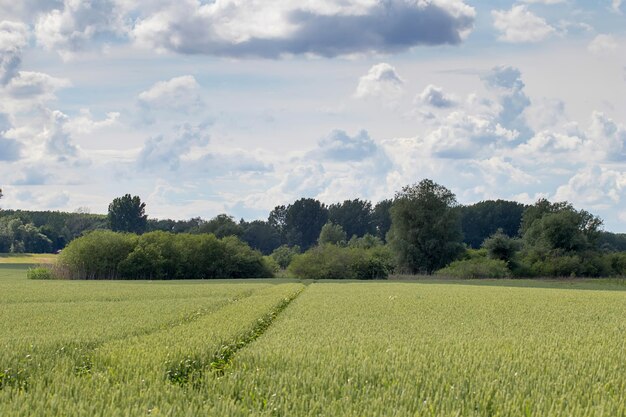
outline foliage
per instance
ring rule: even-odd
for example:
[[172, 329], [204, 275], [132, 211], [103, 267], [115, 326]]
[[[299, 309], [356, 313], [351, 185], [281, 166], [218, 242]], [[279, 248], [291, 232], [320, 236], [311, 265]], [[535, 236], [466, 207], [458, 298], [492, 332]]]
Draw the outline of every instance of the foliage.
[[361, 237], [352, 236], [352, 237], [348, 242], [348, 246], [356, 248], [368, 249], [376, 247], [383, 246], [383, 241], [379, 237], [372, 235], [368, 233]]
[[289, 272], [299, 278], [310, 279], [385, 279], [393, 269], [393, 262], [391, 253], [384, 247], [367, 249], [343, 247], [331, 244], [324, 244], [310, 249], [302, 254], [295, 256], [289, 267]]
[[517, 236], [520, 226], [523, 212], [526, 206], [517, 202], [501, 200], [487, 200], [472, 205], [462, 206], [458, 208], [460, 216], [463, 235], [463, 242], [473, 248], [479, 248], [482, 242], [501, 228], [505, 235], [513, 237]]
[[110, 204], [108, 210], [108, 219], [111, 230], [115, 231], [137, 233], [143, 233], [147, 227], [147, 216], [145, 213], [145, 205], [138, 196], [132, 196], [128, 194], [114, 199]]
[[[37, 230], [37, 232], [43, 235], [50, 240], [50, 244], [46, 243], [30, 248], [25, 245], [25, 251], [32, 253], [55, 252], [65, 247], [68, 242], [88, 231], [107, 227], [107, 216], [87, 213], [83, 211], [79, 211], [72, 213], [53, 211], [4, 210], [0, 212], [0, 224], [15, 219], [19, 219], [23, 225], [32, 224]], [[12, 246], [8, 243], [7, 247]]]
[[475, 258], [471, 259], [453, 261], [450, 265], [437, 271], [436, 274], [440, 276], [465, 279], [486, 278], [506, 278], [511, 276], [511, 272], [504, 260], [487, 258]]
[[119, 264], [128, 257], [137, 244], [137, 235], [113, 232], [108, 230], [96, 230], [72, 241], [60, 254], [57, 263], [61, 269], [65, 269], [64, 278], [81, 279], [115, 279], [120, 278], [119, 271]]
[[626, 252], [626, 233], [613, 233], [605, 231], [601, 231], [598, 237], [598, 246], [602, 251], [609, 252]]
[[237, 224], [232, 216], [225, 214], [220, 214], [206, 222], [202, 222], [194, 232], [199, 233], [210, 233], [215, 235], [216, 237], [221, 238], [228, 236], [236, 236], [240, 237], [243, 233], [243, 228], [238, 224]]
[[412, 273], [422, 272], [430, 274], [451, 262], [463, 251], [458, 213], [455, 209], [457, 203], [454, 194], [446, 188], [430, 180], [426, 179], [417, 184], [405, 187], [396, 196], [391, 210], [392, 224], [388, 239], [391, 247], [397, 258], [398, 267]]
[[372, 216], [372, 206], [371, 202], [365, 200], [355, 199], [353, 200], [346, 200], [341, 203], [331, 204], [328, 208], [328, 218], [330, 222], [341, 227], [349, 239], [354, 236], [360, 237], [368, 233], [374, 233], [374, 226]]
[[498, 229], [494, 234], [489, 237], [483, 242], [482, 247], [486, 249], [488, 254], [489, 258], [499, 260], [505, 261], [507, 264], [512, 261], [517, 251], [521, 250], [521, 243], [518, 239], [512, 238], [505, 234], [502, 229]]
[[284, 232], [288, 244], [291, 246], [297, 245], [306, 250], [317, 242], [321, 229], [328, 219], [328, 212], [326, 206], [317, 200], [309, 198], [302, 198], [289, 205], [286, 209], [285, 216]]
[[33, 223], [25, 223], [18, 217], [2, 217], [0, 220], [0, 252], [5, 253], [48, 253], [52, 251], [52, 241], [42, 232], [41, 228], [36, 227]]
[[329, 244], [342, 245], [346, 244], [347, 237], [345, 232], [341, 225], [333, 223], [329, 221], [322, 227], [318, 239], [318, 245]]
[[281, 269], [286, 269], [292, 261], [294, 256], [302, 252], [301, 251], [299, 246], [290, 247], [286, 245], [282, 245], [276, 249], [272, 252], [271, 257], [274, 259]]
[[220, 239], [211, 234], [176, 234], [159, 231], [146, 233], [140, 236], [106, 231], [96, 231], [75, 240], [64, 250], [59, 258], [59, 265], [65, 269], [65, 275], [70, 278], [79, 279], [198, 279], [225, 278], [249, 278], [272, 277], [272, 271], [260, 252], [254, 250], [236, 237], [230, 236]]
[[247, 243], [252, 247], [260, 251], [265, 255], [271, 254], [275, 249], [281, 245], [281, 237], [279, 232], [267, 222], [265, 221], [256, 220], [248, 223], [246, 222], [241, 222], [240, 224], [243, 229], [243, 233], [241, 239]]
[[33, 268], [29, 268], [27, 272], [27, 279], [38, 280], [48, 280], [55, 279], [55, 276], [50, 268], [42, 267], [37, 267]]
[[390, 210], [393, 204], [393, 200], [387, 199], [379, 202], [374, 206], [372, 214], [372, 221], [374, 225], [375, 233], [376, 236], [383, 241], [386, 242], [386, 238], [389, 231], [392, 223]]

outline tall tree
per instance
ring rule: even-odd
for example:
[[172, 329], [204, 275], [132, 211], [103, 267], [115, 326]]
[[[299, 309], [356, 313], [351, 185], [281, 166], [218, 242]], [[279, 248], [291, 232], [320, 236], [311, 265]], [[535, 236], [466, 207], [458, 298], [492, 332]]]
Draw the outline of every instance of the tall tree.
[[271, 254], [274, 250], [280, 246], [281, 240], [279, 232], [267, 222], [259, 220], [256, 220], [249, 223], [240, 223], [240, 225], [243, 229], [242, 240], [249, 244], [251, 247], [260, 251], [265, 255]]
[[304, 251], [316, 243], [316, 242], [322, 227], [326, 222], [328, 218], [328, 212], [325, 205], [317, 200], [310, 198], [301, 198], [286, 208], [284, 229], [287, 242], [291, 246], [299, 245]]
[[501, 229], [504, 234], [513, 237], [517, 235], [520, 228], [523, 213], [526, 206], [517, 202], [502, 200], [488, 200], [471, 205], [459, 207], [464, 242], [474, 248], [479, 248], [483, 241]]
[[114, 199], [110, 204], [108, 210], [108, 219], [110, 227], [113, 231], [117, 231], [137, 233], [142, 233], [146, 230], [147, 224], [147, 216], [145, 213], [145, 205], [138, 196], [133, 196], [128, 194]]
[[372, 206], [371, 202], [365, 200], [356, 199], [352, 200], [346, 200], [342, 203], [331, 204], [328, 208], [328, 217], [331, 222], [342, 227], [349, 239], [353, 236], [361, 237], [368, 233], [374, 233], [372, 217]]
[[391, 227], [391, 215], [390, 210], [394, 201], [390, 199], [386, 199], [379, 202], [375, 205], [373, 210], [372, 217], [373, 226], [374, 230], [374, 234], [383, 241], [386, 241], [386, 237]]
[[418, 184], [404, 187], [401, 191], [396, 194], [391, 211], [392, 224], [389, 236], [389, 243], [397, 258], [399, 266], [412, 273], [425, 273], [430, 274], [454, 260], [462, 251], [460, 222], [456, 208], [457, 204], [455, 196], [451, 191], [429, 179], [425, 179]]
[[577, 210], [568, 202], [552, 203], [543, 199], [531, 206], [524, 212], [522, 226], [524, 243], [527, 249], [537, 252], [549, 252], [553, 251], [566, 252], [577, 252], [589, 249], [596, 249], [602, 223], [601, 219], [584, 210]]
[[199, 225], [195, 231], [199, 233], [213, 233], [216, 237], [221, 238], [228, 236], [236, 236], [240, 237], [243, 233], [243, 228], [235, 221], [233, 217], [227, 214], [219, 214], [210, 220]]

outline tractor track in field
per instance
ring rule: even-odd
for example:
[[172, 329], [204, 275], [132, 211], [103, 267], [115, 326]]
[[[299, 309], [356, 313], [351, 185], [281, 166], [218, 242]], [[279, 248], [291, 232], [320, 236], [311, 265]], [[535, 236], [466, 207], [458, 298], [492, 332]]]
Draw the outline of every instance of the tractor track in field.
[[191, 384], [195, 387], [200, 387], [202, 376], [207, 369], [217, 377], [223, 376], [226, 370], [232, 363], [236, 353], [255, 341], [267, 331], [279, 315], [297, 298], [306, 290], [307, 286], [304, 287], [295, 292], [288, 297], [284, 298], [267, 313], [257, 319], [253, 326], [247, 331], [237, 336], [232, 340], [224, 344], [208, 359], [186, 358], [170, 366], [166, 373], [168, 378], [172, 383], [184, 386]]

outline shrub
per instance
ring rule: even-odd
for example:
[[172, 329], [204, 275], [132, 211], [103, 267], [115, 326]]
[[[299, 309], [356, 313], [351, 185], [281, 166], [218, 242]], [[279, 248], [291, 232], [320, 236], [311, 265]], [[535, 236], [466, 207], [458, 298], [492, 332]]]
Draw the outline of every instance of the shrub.
[[27, 272], [27, 279], [38, 280], [47, 280], [56, 279], [51, 269], [44, 267], [37, 267], [35, 268], [29, 268]]
[[474, 258], [464, 260], [454, 261], [448, 266], [437, 271], [436, 275], [443, 276], [466, 279], [479, 278], [506, 278], [511, 276], [511, 273], [505, 261], [486, 258]]
[[271, 255], [271, 256], [283, 270], [287, 268], [293, 260], [294, 256], [300, 253], [300, 247], [296, 245], [297, 246], [290, 247], [286, 245], [282, 245], [274, 250]]
[[521, 246], [521, 242], [517, 239], [512, 238], [505, 234], [502, 229], [499, 229], [483, 242], [482, 247], [487, 250], [489, 258], [494, 259], [502, 260], [509, 263], [513, 258], [516, 252], [520, 250]]
[[136, 244], [137, 236], [132, 234], [120, 233], [104, 230], [94, 231], [74, 240], [62, 251], [58, 261], [59, 266], [67, 271], [70, 278], [77, 279], [115, 279], [119, 277], [118, 265], [132, 252]]
[[252, 249], [245, 243], [233, 236], [219, 239], [210, 234], [197, 235], [185, 234], [176, 234], [160, 231], [147, 233], [141, 236], [107, 231], [98, 231], [75, 240], [63, 251], [59, 259], [59, 265], [64, 271], [67, 278], [92, 279], [175, 279], [242, 278], [273, 277], [273, 267], [265, 260], [260, 252]]
[[393, 269], [392, 255], [387, 248], [377, 248], [367, 249], [342, 247], [330, 244], [313, 247], [305, 253], [295, 256], [289, 268], [289, 272], [299, 278], [316, 279], [385, 279]]

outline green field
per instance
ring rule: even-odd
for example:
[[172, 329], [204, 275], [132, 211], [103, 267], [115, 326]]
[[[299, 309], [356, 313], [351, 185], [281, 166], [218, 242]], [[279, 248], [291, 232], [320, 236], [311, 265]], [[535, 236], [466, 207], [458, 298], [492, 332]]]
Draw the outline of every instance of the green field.
[[201, 416], [626, 416], [626, 287], [622, 281], [486, 281], [294, 282], [279, 280], [146, 281], [28, 281], [24, 265], [0, 264], [0, 416]]

